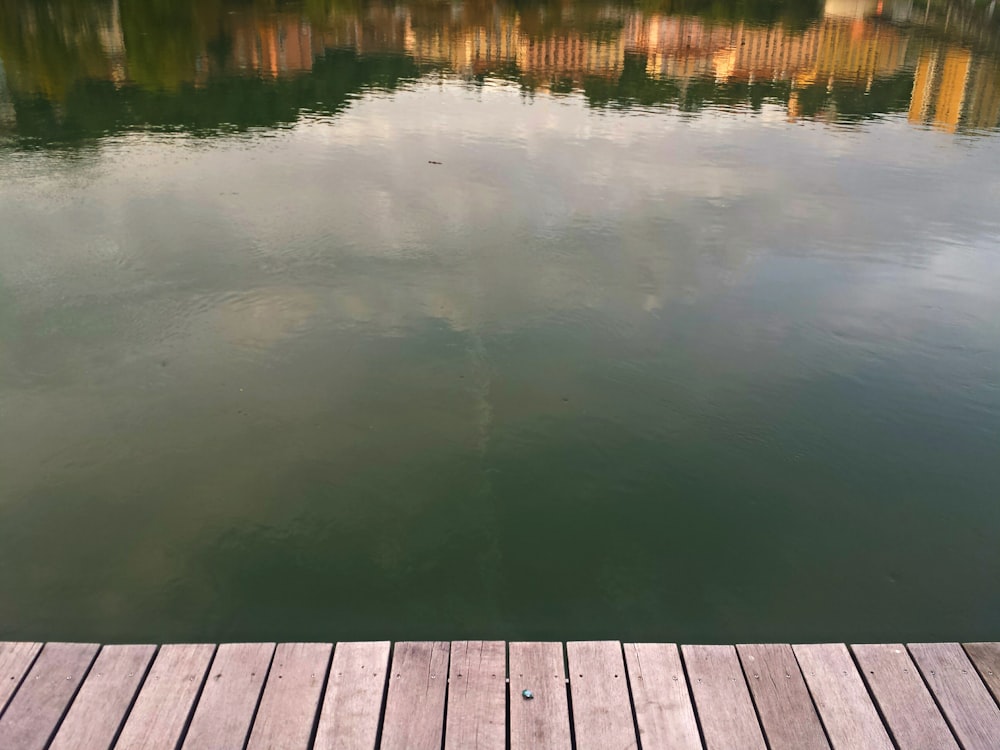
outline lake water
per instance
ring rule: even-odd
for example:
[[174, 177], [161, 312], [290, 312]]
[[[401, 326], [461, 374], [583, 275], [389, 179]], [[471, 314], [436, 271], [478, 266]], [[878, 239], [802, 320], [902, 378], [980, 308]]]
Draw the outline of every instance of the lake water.
[[0, 0], [0, 638], [117, 640], [587, 638], [711, 641], [994, 639], [1000, 631], [1000, 16], [990, 4], [785, 0], [747, 3], [435, 2], [230, 2], [226, 0]]

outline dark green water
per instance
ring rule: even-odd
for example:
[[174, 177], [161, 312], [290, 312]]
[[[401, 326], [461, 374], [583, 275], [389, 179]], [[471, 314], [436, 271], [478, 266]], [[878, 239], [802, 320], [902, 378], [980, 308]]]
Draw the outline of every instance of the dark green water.
[[815, 2], [344, 4], [157, 0], [0, 0], [0, 638], [126, 640], [607, 637], [681, 641], [994, 639], [1000, 637], [1000, 38], [989, 5]]

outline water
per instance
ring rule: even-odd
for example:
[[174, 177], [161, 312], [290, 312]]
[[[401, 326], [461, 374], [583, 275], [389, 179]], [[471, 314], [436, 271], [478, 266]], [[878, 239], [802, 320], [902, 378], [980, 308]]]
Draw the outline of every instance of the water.
[[991, 5], [781, 1], [761, 4], [286, 3], [173, 0], [0, 0], [0, 637], [110, 641], [403, 638], [622, 638], [692, 641], [995, 639], [1000, 629], [1000, 66], [998, 22]]

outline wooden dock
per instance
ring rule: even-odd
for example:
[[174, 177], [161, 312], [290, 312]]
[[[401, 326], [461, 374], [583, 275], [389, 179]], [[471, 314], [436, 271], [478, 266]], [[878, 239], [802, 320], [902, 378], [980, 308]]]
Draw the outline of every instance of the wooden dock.
[[1000, 744], [1000, 643], [758, 645], [710, 646], [615, 642], [525, 643], [462, 641], [456, 642], [282, 643], [167, 645], [114, 645], [0, 642], [0, 750], [238, 750], [331, 750], [504, 750], [624, 750], [629, 748], [695, 750], [911, 750], [998, 750]]

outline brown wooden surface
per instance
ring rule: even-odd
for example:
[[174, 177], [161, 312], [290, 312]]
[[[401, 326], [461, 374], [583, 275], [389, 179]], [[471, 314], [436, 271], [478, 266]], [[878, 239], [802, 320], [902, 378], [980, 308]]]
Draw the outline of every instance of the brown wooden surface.
[[566, 645], [571, 700], [571, 710], [577, 750], [625, 750], [638, 747], [621, 644], [617, 641], [571, 642]]
[[284, 643], [277, 646], [247, 746], [247, 750], [309, 750], [313, 729], [318, 712], [320, 699], [331, 658], [333, 644], [313, 643]]
[[156, 647], [151, 645], [111, 645], [102, 648], [62, 723], [49, 750], [109, 750], [115, 739], [156, 651]]
[[221, 645], [215, 655], [183, 745], [183, 750], [243, 750], [268, 672], [275, 649], [275, 643], [240, 643]]
[[553, 750], [656, 749], [683, 750], [1000, 750], [1000, 706], [997, 701], [1000, 643], [877, 644], [848, 647], [843, 644], [706, 646], [615, 642], [519, 643], [461, 641], [428, 643], [257, 644], [134, 646], [52, 643], [0, 643], [0, 699], [7, 703], [0, 715], [0, 750], [110, 750], [230, 750]]
[[964, 750], [997, 750], [1000, 746], [1000, 709], [961, 646], [956, 643], [931, 643], [927, 644], [909, 644], [908, 648]]
[[958, 746], [946, 722], [923, 681], [917, 668], [902, 644], [852, 645], [853, 651], [863, 677], [875, 699], [892, 736], [900, 750], [957, 750]]
[[116, 750], [176, 750], [216, 649], [213, 644], [170, 644], [161, 647], [140, 690], [115, 746]]
[[893, 745], [845, 644], [794, 645], [793, 649], [832, 746], [836, 750], [854, 750], [859, 747], [868, 750], [893, 750]]
[[765, 750], [765, 743], [735, 647], [722, 645], [700, 646], [684, 645], [682, 652], [693, 695], [695, 707], [702, 729], [703, 737], [708, 750]]
[[[512, 642], [509, 646], [510, 741], [512, 750], [570, 750], [571, 742], [568, 700], [562, 643]], [[522, 694], [524, 690], [530, 690], [534, 697], [526, 700]]]
[[791, 647], [787, 644], [745, 644], [736, 647], [770, 750], [829, 750], [829, 743]]
[[42, 750], [46, 748], [96, 656], [99, 646], [91, 644], [46, 643], [0, 719], [0, 747], [4, 750]]
[[381, 750], [440, 750], [442, 744], [449, 655], [449, 644], [445, 642], [402, 642], [395, 645], [390, 672], [386, 708], [384, 717]]
[[680, 654], [676, 644], [640, 644], [633, 643], [623, 645], [628, 672], [634, 710], [643, 748], [669, 748], [673, 750], [701, 750], [702, 746]]
[[978, 670], [980, 675], [997, 702], [1000, 703], [1000, 643], [993, 642], [964, 643], [964, 648]]
[[1, 717], [10, 699], [18, 689], [23, 678], [30, 668], [42, 647], [42, 643], [36, 642], [0, 642], [0, 715]]
[[375, 750], [386, 683], [391, 644], [387, 641], [378, 642], [341, 643], [336, 645], [320, 716], [314, 747], [318, 750]]
[[506, 750], [507, 687], [506, 682], [506, 644], [502, 641], [457, 641], [451, 643], [445, 738], [445, 750]]

